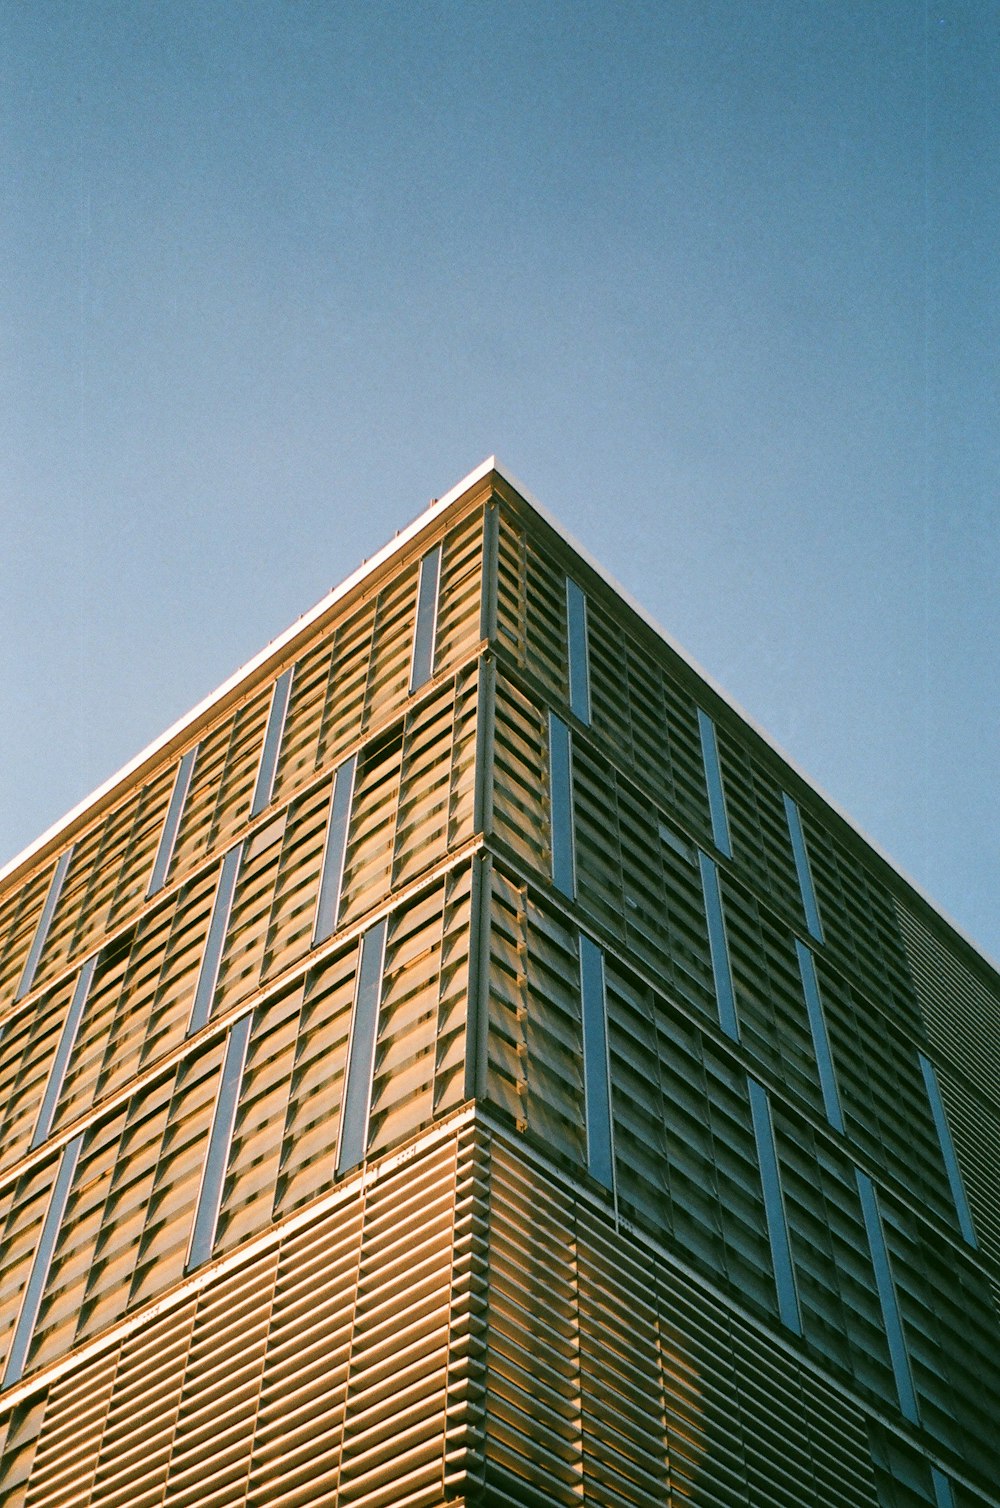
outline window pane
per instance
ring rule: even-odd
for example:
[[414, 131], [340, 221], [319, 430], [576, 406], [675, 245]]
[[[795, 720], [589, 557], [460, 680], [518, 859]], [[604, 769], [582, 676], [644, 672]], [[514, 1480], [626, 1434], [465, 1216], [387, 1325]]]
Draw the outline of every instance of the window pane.
[[796, 937], [796, 948], [826, 1115], [832, 1127], [840, 1132], [845, 1131], [831, 1052], [812, 951]]
[[199, 746], [195, 745], [187, 751], [180, 760], [147, 891], [147, 897], [152, 896], [165, 885], [173, 853], [184, 805], [190, 784]]
[[556, 714], [549, 713], [549, 752], [552, 878], [556, 887], [572, 899], [575, 893], [575, 877], [572, 808], [572, 761], [570, 729]]
[[317, 945], [335, 932], [338, 924], [343, 882], [349, 825], [358, 757], [355, 753], [342, 763], [336, 771], [331, 799], [321, 881], [313, 935], [313, 945]]
[[336, 1172], [338, 1178], [363, 1161], [366, 1151], [374, 1058], [381, 997], [387, 923], [385, 918], [364, 933], [352, 1019], [348, 1052], [347, 1077], [339, 1137]]
[[189, 1270], [210, 1259], [214, 1245], [223, 1185], [227, 1167], [253, 1016], [252, 1012], [235, 1022], [229, 1032], [194, 1220], [186, 1265]]
[[824, 940], [799, 811], [796, 803], [787, 793], [783, 793], [784, 804], [799, 885], [807, 926], [811, 936], [821, 944]]
[[228, 850], [223, 860], [210, 924], [188, 1027], [188, 1034], [195, 1032], [208, 1022], [217, 985], [222, 952], [229, 920], [242, 854], [242, 842]]
[[31, 989], [34, 977], [52, 921], [73, 853], [73, 845], [60, 856], [54, 871], [45, 902], [15, 996], [15, 1001], [21, 999]]
[[698, 720], [711, 820], [713, 840], [718, 850], [726, 857], [732, 858], [732, 849], [714, 721], [699, 707]]
[[955, 1207], [963, 1237], [969, 1245], [976, 1248], [977, 1241], [963, 1182], [933, 1064], [921, 1051], [918, 1055]]
[[607, 1189], [613, 1189], [614, 1179], [604, 964], [603, 952], [586, 934], [580, 934], [579, 942], [583, 1032], [587, 1157], [589, 1170]]
[[86, 1003], [97, 960], [96, 953], [84, 965], [78, 978], [47, 1083], [31, 1144], [32, 1150], [45, 1140], [49, 1134]]
[[21, 1376], [37, 1319], [61, 1223], [65, 1211], [83, 1140], [82, 1133], [68, 1143], [64, 1149], [33, 1262], [30, 1276], [26, 1286], [1, 1386], [5, 1388], [16, 1382]]
[[699, 850], [699, 859], [715, 989], [720, 1024], [727, 1035], [738, 1041], [740, 1035], [719, 882], [717, 866], [709, 856]]
[[584, 592], [572, 578], [567, 578], [566, 589], [569, 667], [570, 709], [582, 723], [589, 725], [591, 719], [589, 658], [587, 620], [587, 601]]
[[412, 693], [432, 677], [436, 636], [439, 581], [442, 545], [438, 544], [421, 559], [409, 689]]
[[875, 1189], [870, 1179], [860, 1170], [855, 1170], [863, 1216], [871, 1254], [877, 1289], [901, 1411], [910, 1422], [919, 1424], [917, 1404], [897, 1299], [889, 1262]]
[[751, 1115], [764, 1196], [766, 1218], [781, 1321], [796, 1334], [802, 1334], [800, 1314], [790, 1247], [769, 1103], [766, 1091], [753, 1078], [748, 1078]]
[[278, 759], [295, 666], [291, 666], [278, 677], [274, 687], [250, 814], [251, 818], [264, 811], [271, 802]]

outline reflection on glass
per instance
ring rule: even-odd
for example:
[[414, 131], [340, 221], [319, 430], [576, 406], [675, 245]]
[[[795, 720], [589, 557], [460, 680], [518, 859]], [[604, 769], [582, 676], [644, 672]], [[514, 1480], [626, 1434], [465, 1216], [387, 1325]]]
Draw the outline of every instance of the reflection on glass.
[[901, 1411], [910, 1422], [919, 1424], [917, 1404], [894, 1283], [892, 1277], [876, 1192], [869, 1177], [860, 1170], [855, 1170], [863, 1216], [871, 1254], [877, 1289]]
[[93, 977], [97, 959], [96, 954], [85, 962], [78, 978], [50, 1072], [31, 1143], [32, 1151], [49, 1135], [71, 1055], [74, 1046]]
[[147, 891], [147, 897], [154, 895], [165, 885], [185, 802], [198, 752], [197, 744], [185, 752], [180, 760]]
[[60, 857], [56, 865], [43, 908], [14, 998], [19, 1000], [30, 991], [52, 921], [73, 853], [72, 844]]
[[718, 1013], [721, 1027], [732, 1039], [738, 1041], [740, 1034], [724, 919], [717, 865], [709, 856], [699, 849], [699, 860]]
[[826, 1115], [832, 1127], [842, 1133], [844, 1125], [830, 1046], [812, 951], [796, 937], [796, 949]]
[[314, 947], [335, 932], [338, 923], [347, 847], [349, 824], [357, 761], [357, 755], [353, 754], [337, 768], [331, 799], [321, 881], [314, 926], [313, 941]]
[[287, 711], [294, 670], [292, 665], [282, 673], [275, 682], [250, 814], [253, 818], [268, 807], [272, 798], [278, 759]]
[[799, 886], [808, 930], [811, 936], [819, 943], [823, 943], [823, 934], [809, 863], [801, 819], [797, 804], [787, 793], [782, 793]]
[[224, 1183], [230, 1151], [253, 1017], [253, 1012], [236, 1021], [229, 1032], [205, 1159], [186, 1265], [189, 1270], [210, 1259], [214, 1245]]
[[188, 1035], [207, 1025], [210, 1017], [242, 854], [242, 841], [227, 851], [223, 860], [210, 923], [188, 1026]]
[[425, 683], [432, 676], [436, 636], [441, 552], [441, 545], [437, 544], [420, 561], [416, 615], [409, 687], [411, 693]]
[[345, 1086], [338, 1143], [336, 1174], [338, 1178], [362, 1162], [366, 1153], [375, 1051], [381, 998], [387, 923], [384, 918], [363, 934], [350, 1032]]
[[587, 600], [583, 591], [573, 579], [567, 578], [566, 584], [570, 706], [571, 711], [583, 723], [589, 725], [591, 720], [589, 655], [587, 615]]
[[0, 1387], [6, 1388], [19, 1380], [23, 1371], [46, 1285], [60, 1227], [66, 1208], [83, 1141], [83, 1132], [71, 1140], [64, 1148], [21, 1305], [2, 1381]]
[[549, 713], [549, 751], [552, 879], [557, 889], [570, 898], [575, 895], [575, 874], [572, 805], [572, 758], [570, 729], [557, 715]]
[[587, 1157], [589, 1172], [609, 1190], [614, 1184], [611, 1105], [603, 950], [582, 932], [579, 939], [582, 1010]]
[[749, 1076], [748, 1085], [752, 1122], [764, 1196], [766, 1220], [780, 1315], [783, 1324], [797, 1335], [802, 1333], [801, 1320], [781, 1185], [770, 1107], [766, 1090]]
[[714, 722], [704, 710], [698, 708], [698, 720], [709, 803], [713, 840], [717, 849], [726, 857], [732, 858], [732, 850], [715, 726]]
[[971, 1247], [977, 1248], [977, 1241], [960, 1168], [951, 1135], [934, 1066], [922, 1052], [918, 1052], [919, 1060], [955, 1207], [963, 1237]]

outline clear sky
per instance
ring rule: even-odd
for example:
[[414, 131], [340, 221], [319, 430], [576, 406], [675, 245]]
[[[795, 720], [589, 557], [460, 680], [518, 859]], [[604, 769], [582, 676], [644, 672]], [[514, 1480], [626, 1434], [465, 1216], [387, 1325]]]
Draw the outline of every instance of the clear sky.
[[988, 951], [1000, 956], [998, 353], [1000, 349], [1000, 4], [983, 0], [660, 0], [656, 3], [452, 0], [35, 1], [3, 7], [0, 29], [0, 637], [4, 707], [0, 783], [0, 862], [15, 854], [493, 451], [834, 799]]

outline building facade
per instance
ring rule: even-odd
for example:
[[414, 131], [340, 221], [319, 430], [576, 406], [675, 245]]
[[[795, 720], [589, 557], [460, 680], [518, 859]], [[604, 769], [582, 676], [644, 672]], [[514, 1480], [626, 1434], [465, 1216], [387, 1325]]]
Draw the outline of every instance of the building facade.
[[963, 1508], [1000, 1503], [1000, 981], [991, 968], [685, 659], [492, 461], [481, 468], [5, 872], [0, 892], [0, 1501], [7, 1508], [290, 1508], [294, 1505], [596, 1505], [626, 1508]]

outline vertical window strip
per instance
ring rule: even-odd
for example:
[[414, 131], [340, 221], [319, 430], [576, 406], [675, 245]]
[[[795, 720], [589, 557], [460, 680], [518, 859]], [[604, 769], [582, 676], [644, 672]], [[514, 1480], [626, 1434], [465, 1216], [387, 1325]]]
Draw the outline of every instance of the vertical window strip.
[[936, 1508], [955, 1508], [955, 1501], [950, 1482], [946, 1475], [936, 1467], [932, 1465], [931, 1474]]
[[724, 1032], [735, 1041], [739, 1041], [740, 1033], [722, 904], [717, 865], [709, 856], [699, 849], [699, 860], [714, 982], [720, 1024]]
[[30, 1150], [36, 1149], [49, 1135], [88, 996], [97, 961], [96, 953], [83, 965], [75, 987], [46, 1086], [32, 1138]]
[[972, 1248], [977, 1249], [977, 1240], [966, 1195], [963, 1181], [933, 1063], [921, 1052], [917, 1052], [955, 1208], [963, 1238]]
[[363, 934], [351, 1023], [344, 1094], [338, 1140], [336, 1178], [341, 1177], [364, 1160], [367, 1144], [375, 1051], [381, 999], [387, 927], [387, 918], [383, 919]]
[[698, 722], [708, 796], [713, 839], [716, 847], [725, 857], [732, 858], [733, 854], [724, 791], [715, 724], [711, 717], [699, 706], [698, 711]]
[[812, 951], [800, 939], [796, 938], [796, 949], [812, 1039], [826, 1115], [831, 1126], [842, 1134], [845, 1129], [829, 1040]]
[[581, 984], [587, 1161], [590, 1173], [609, 1190], [614, 1189], [613, 1131], [604, 959], [603, 951], [588, 935], [581, 933], [579, 939], [580, 979]]
[[556, 714], [549, 712], [549, 757], [552, 879], [555, 887], [571, 899], [575, 896], [575, 868], [572, 799], [572, 753], [570, 728]]
[[64, 1148], [24, 1294], [0, 1388], [7, 1388], [19, 1380], [23, 1372], [42, 1301], [57, 1240], [79, 1158], [83, 1139], [82, 1133], [71, 1140]]
[[801, 1318], [770, 1107], [766, 1090], [752, 1078], [748, 1077], [751, 1116], [764, 1198], [766, 1220], [781, 1322], [796, 1335], [802, 1335]]
[[808, 858], [807, 850], [798, 805], [790, 795], [783, 793], [784, 806], [799, 887], [808, 931], [817, 942], [822, 943], [824, 939]]
[[189, 1271], [210, 1259], [214, 1245], [218, 1220], [253, 1018], [252, 1012], [233, 1024], [228, 1035], [211, 1128], [209, 1135], [185, 1268]]
[[146, 894], [148, 899], [163, 888], [166, 882], [183, 811], [199, 748], [197, 744], [185, 752], [179, 763]]
[[567, 576], [566, 586], [567, 630], [569, 674], [570, 709], [583, 724], [589, 725], [591, 721], [590, 680], [587, 608], [586, 595], [577, 583]]
[[336, 769], [331, 797], [320, 887], [316, 910], [313, 935], [314, 947], [335, 933], [338, 924], [357, 761], [357, 755], [353, 754]]
[[188, 1027], [188, 1035], [200, 1030], [209, 1021], [217, 983], [222, 954], [241, 862], [243, 844], [240, 842], [228, 850], [223, 859]]
[[73, 853], [73, 844], [59, 858], [51, 880], [44, 905], [14, 998], [17, 1002], [30, 991], [52, 922]]
[[904, 1335], [875, 1188], [866, 1174], [857, 1168], [856, 1177], [865, 1227], [870, 1249], [878, 1294], [901, 1411], [911, 1423], [919, 1424], [918, 1408]]
[[424, 555], [420, 562], [409, 691], [414, 692], [432, 676], [436, 641], [440, 572], [442, 548], [440, 542]]
[[275, 681], [250, 813], [251, 818], [256, 817], [271, 804], [278, 760], [288, 707], [294, 669], [294, 664], [284, 671]]

